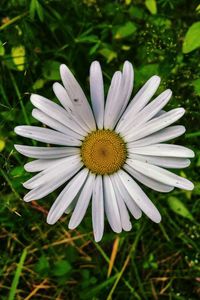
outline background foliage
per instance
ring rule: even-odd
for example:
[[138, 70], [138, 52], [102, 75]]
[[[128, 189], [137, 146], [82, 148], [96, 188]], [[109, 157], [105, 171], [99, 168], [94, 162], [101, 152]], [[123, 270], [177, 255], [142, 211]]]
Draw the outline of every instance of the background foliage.
[[[79, 299], [197, 299], [200, 295], [199, 237], [200, 187], [199, 165], [200, 167], [199, 137], [200, 55], [200, 13], [200, 1], [174, 0], [139, 0], [133, 1], [77, 0], [1, 0], [0, 19], [0, 78], [0, 158], [1, 170], [0, 241], [1, 245], [0, 294], [1, 299], [54, 299], [58, 300]], [[64, 216], [56, 225], [50, 226], [45, 223], [47, 211], [58, 192], [42, 200], [28, 204], [23, 203], [22, 198], [26, 192], [21, 183], [30, 177], [23, 169], [26, 159], [14, 151], [13, 143], [24, 143], [23, 138], [18, 137], [12, 132], [15, 126], [21, 124], [38, 124], [31, 116], [32, 107], [28, 98], [32, 92], [54, 99], [51, 87], [54, 80], [60, 80], [58, 69], [60, 63], [66, 63], [73, 71], [88, 95], [88, 74], [89, 64], [96, 58], [102, 63], [107, 90], [113, 72], [128, 58], [135, 66], [135, 82], [134, 93], [153, 73], [162, 76], [162, 83], [159, 92], [168, 87], [173, 90], [173, 98], [168, 108], [183, 106], [187, 109], [182, 122], [188, 129], [186, 136], [178, 139], [178, 143], [189, 147], [197, 153], [190, 168], [180, 174], [194, 181], [195, 189], [191, 192], [176, 190], [169, 194], [162, 194], [146, 191], [162, 213], [163, 220], [160, 225], [154, 224], [144, 216], [140, 221], [133, 221], [133, 230], [129, 233], [123, 233], [118, 236], [112, 233], [108, 225], [102, 242], [98, 244], [94, 243], [92, 235], [90, 209], [85, 219], [76, 231], [69, 231], [67, 227], [68, 217]]]

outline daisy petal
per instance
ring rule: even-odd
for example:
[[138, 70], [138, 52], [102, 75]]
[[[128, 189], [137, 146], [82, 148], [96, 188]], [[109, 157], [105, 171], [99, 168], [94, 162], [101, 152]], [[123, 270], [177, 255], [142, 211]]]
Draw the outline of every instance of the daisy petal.
[[95, 178], [95, 175], [91, 173], [88, 176], [81, 192], [78, 200], [72, 215], [68, 226], [70, 230], [71, 229], [75, 229], [81, 222], [85, 214], [89, 204], [92, 194], [93, 186]]
[[129, 153], [129, 158], [130, 158], [141, 161], [156, 165], [161, 167], [168, 168], [185, 168], [189, 166], [190, 165], [190, 161], [191, 160], [182, 158], [174, 157], [167, 157], [155, 156], [141, 155]]
[[125, 127], [121, 132], [122, 134], [126, 134], [131, 130], [133, 125], [135, 128], [140, 126], [140, 125], [145, 123], [151, 119], [155, 116], [156, 116], [159, 111], [167, 104], [170, 99], [172, 94], [171, 90], [168, 89], [162, 93], [157, 97], [149, 104], [138, 113], [134, 119], [131, 119], [130, 117], [130, 121], [129, 123], [127, 119], [127, 123]]
[[101, 67], [98, 61], [94, 61], [91, 65], [90, 70], [90, 87], [91, 101], [95, 117], [98, 129], [102, 129], [103, 128], [104, 108], [104, 89], [102, 72]]
[[117, 190], [116, 186], [115, 185], [114, 176], [113, 174], [110, 178], [114, 187], [115, 187], [115, 194], [120, 215], [122, 229], [126, 231], [130, 231], [132, 228], [132, 223], [131, 225], [129, 214], [125, 204], [121, 195]]
[[121, 104], [121, 107], [118, 115], [116, 121], [118, 121], [118, 120], [124, 111], [131, 96], [131, 95], [133, 88], [134, 76], [134, 72], [132, 64], [128, 61], [125, 61], [123, 68], [122, 77], [122, 78], [123, 98], [122, 96], [120, 100]]
[[79, 191], [83, 185], [87, 177], [89, 171], [86, 169], [84, 169], [78, 173], [66, 186], [57, 198], [56, 200], [53, 204], [48, 214], [47, 219], [47, 223], [50, 224], [55, 224], [58, 220], [61, 217], [68, 207], [72, 202]]
[[43, 128], [35, 126], [23, 125], [25, 126], [18, 126], [14, 128], [15, 133], [21, 136], [33, 139], [37, 141], [58, 145], [78, 146], [82, 145], [81, 144], [81, 141], [74, 138], [70, 136], [68, 136], [64, 134], [51, 129]]
[[174, 188], [173, 186], [167, 185], [159, 182], [153, 179], [146, 176], [147, 175], [142, 174], [131, 167], [130, 162], [128, 159], [125, 165], [124, 164], [124, 169], [132, 176], [138, 181], [140, 182], [149, 188], [150, 188], [156, 191], [164, 193], [167, 193], [173, 190]]
[[128, 142], [138, 140], [149, 135], [162, 129], [170, 125], [178, 120], [182, 117], [185, 112], [186, 111], [182, 108], [176, 108], [178, 109], [174, 109], [166, 113], [165, 114], [151, 120], [142, 126], [141, 126], [135, 131], [133, 131], [125, 136], [125, 137]]
[[87, 131], [80, 126], [80, 122], [79, 124], [77, 117], [75, 122], [74, 118], [75, 118], [73, 114], [68, 112], [63, 108], [59, 105], [53, 102], [46, 98], [36, 94], [32, 94], [30, 99], [33, 105], [40, 110], [52, 118], [58, 121], [73, 131], [77, 132], [78, 133], [83, 136], [85, 136], [87, 132]]
[[121, 197], [129, 210], [135, 219], [139, 219], [142, 215], [142, 212], [138, 205], [136, 204], [134, 200], [130, 195], [124, 185], [120, 178], [119, 174], [117, 173], [115, 173], [113, 177], [113, 178], [115, 182], [115, 186], [117, 193], [118, 193], [122, 196]]
[[151, 145], [142, 147], [131, 147], [133, 148], [129, 149], [130, 153], [137, 154], [147, 155], [152, 156], [161, 156], [185, 158], [190, 158], [194, 157], [194, 152], [191, 150], [185, 147], [177, 145], [169, 144], [153, 144], [155, 145]]
[[160, 79], [159, 77], [155, 75], [156, 76], [152, 76], [138, 92], [134, 97], [126, 109], [121, 118], [116, 128], [116, 131], [119, 132], [122, 130], [130, 118], [132, 119], [132, 117], [136, 115], [150, 100], [156, 91], [160, 83]]
[[80, 162], [75, 165], [72, 166], [67, 169], [66, 173], [63, 174], [63, 177], [58, 176], [60, 177], [55, 176], [52, 180], [47, 183], [49, 184], [44, 184], [32, 190], [24, 197], [24, 201], [28, 202], [34, 200], [38, 200], [46, 196], [55, 190], [63, 184], [68, 180], [81, 169], [82, 165], [81, 166]]
[[33, 109], [32, 112], [32, 116], [39, 121], [44, 124], [51, 128], [69, 136], [73, 137], [80, 140], [83, 139], [82, 135], [79, 134], [66, 127], [66, 126], [61, 123], [50, 117], [49, 116], [38, 109]]
[[105, 201], [105, 210], [108, 221], [113, 231], [117, 233], [120, 233], [122, 230], [120, 217], [119, 210], [117, 203], [116, 196], [115, 198], [114, 188], [111, 181], [109, 176], [108, 175], [104, 175], [103, 178], [103, 185]]
[[[73, 170], [76, 165], [79, 164], [81, 168], [82, 164], [80, 161], [80, 157], [77, 155], [78, 156], [73, 156], [65, 158], [61, 158], [58, 162], [53, 164], [48, 168], [42, 171], [36, 175], [31, 178], [27, 181], [23, 183], [23, 186], [28, 189], [33, 189], [41, 186], [42, 185], [47, 184], [53, 180], [55, 179], [57, 180], [60, 178], [64, 178], [65, 174], [67, 176], [69, 172], [68, 170], [71, 169]], [[66, 167], [67, 164], [67, 169]]]
[[96, 242], [99, 242], [102, 238], [104, 230], [104, 207], [103, 188], [102, 177], [101, 175], [97, 175], [95, 181], [93, 190], [92, 203], [92, 220], [94, 236]]
[[185, 133], [185, 127], [180, 125], [176, 125], [178, 126], [171, 126], [163, 129], [157, 132], [139, 140], [133, 142], [127, 143], [128, 150], [129, 149], [131, 149], [133, 147], [147, 146], [150, 145], [167, 141], [175, 138]]
[[28, 172], [38, 172], [50, 167], [54, 165], [55, 164], [56, 164], [60, 161], [59, 157], [58, 159], [41, 159], [35, 160], [25, 164], [24, 167], [24, 169]]
[[66, 111], [70, 113], [74, 110], [74, 106], [66, 90], [60, 83], [56, 82], [53, 85], [53, 90], [56, 96], [60, 102], [62, 106], [66, 109]]
[[60, 73], [63, 84], [72, 102], [76, 108], [76, 111], [80, 118], [85, 121], [88, 127], [91, 131], [96, 129], [96, 127], [94, 117], [91, 108], [83, 91], [79, 84], [71, 72], [66, 65], [62, 64], [60, 67]]
[[41, 147], [29, 146], [19, 145], [15, 144], [14, 146], [18, 152], [24, 155], [25, 156], [32, 158], [45, 159], [49, 159], [60, 158], [69, 156], [73, 155], [78, 154], [80, 153], [80, 149], [75, 147]]
[[121, 169], [118, 173], [124, 185], [128, 192], [134, 200], [136, 203], [147, 216], [153, 221], [157, 223], [159, 223], [161, 220], [161, 216], [159, 212], [155, 206], [146, 195], [139, 186], [132, 178], [130, 178], [132, 177], [122, 170]]
[[118, 71], [114, 73], [108, 93], [106, 101], [104, 119], [104, 128], [107, 129], [113, 129], [115, 123], [116, 117], [118, 114], [120, 109], [118, 100], [122, 97], [122, 87], [121, 89], [122, 81], [122, 73], [119, 71]]
[[139, 172], [149, 177], [162, 183], [176, 187], [187, 190], [191, 190], [195, 187], [194, 186], [190, 181], [185, 178], [183, 178], [169, 171], [159, 167], [146, 163], [140, 161], [132, 160], [128, 162], [130, 163], [131, 167], [138, 171]]

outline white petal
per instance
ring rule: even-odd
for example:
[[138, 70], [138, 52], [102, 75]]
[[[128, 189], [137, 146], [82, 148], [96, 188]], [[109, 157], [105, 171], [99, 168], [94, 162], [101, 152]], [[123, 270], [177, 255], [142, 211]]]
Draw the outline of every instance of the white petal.
[[18, 152], [24, 155], [25, 156], [32, 158], [45, 159], [49, 159], [60, 158], [69, 156], [77, 154], [80, 154], [80, 149], [75, 147], [41, 147], [29, 146], [19, 145], [15, 144], [14, 146]]
[[131, 213], [135, 219], [139, 219], [142, 215], [142, 212], [138, 205], [135, 202], [133, 198], [128, 192], [123, 183], [118, 173], [115, 173], [113, 177], [113, 178], [115, 182], [115, 186], [117, 193], [119, 193], [121, 196], [126, 205]]
[[165, 114], [153, 119], [146, 123], [140, 126], [136, 131], [132, 130], [132, 132], [126, 135], [125, 136], [125, 137], [128, 142], [137, 140], [147, 136], [164, 128], [170, 125], [175, 122], [182, 117], [185, 112], [186, 111], [182, 108], [176, 108], [178, 109], [174, 109], [166, 113]]
[[32, 94], [30, 99], [33, 105], [39, 109], [52, 118], [58, 121], [67, 127], [83, 136], [85, 136], [88, 131], [87, 131], [80, 126], [80, 123], [78, 123], [78, 118], [76, 118], [73, 114], [68, 112], [63, 108], [59, 105], [51, 101], [46, 98], [36, 94]]
[[119, 100], [122, 95], [122, 73], [119, 71], [118, 71], [114, 73], [108, 93], [106, 101], [104, 119], [104, 128], [107, 129], [113, 129], [116, 119], [117, 116], [120, 110]]
[[125, 162], [128, 164], [124, 165], [124, 169], [132, 176], [138, 181], [145, 185], [146, 186], [156, 191], [160, 192], [167, 193], [173, 190], [174, 188], [173, 186], [167, 185], [159, 182], [153, 179], [146, 176], [147, 175], [142, 174], [131, 167], [131, 162], [129, 159]]
[[121, 129], [121, 133], [123, 134], [127, 134], [130, 130], [131, 132], [134, 125], [134, 130], [138, 127], [145, 123], [151, 119], [155, 116], [157, 116], [157, 114], [168, 102], [171, 97], [172, 93], [171, 90], [168, 89], [162, 93], [157, 97], [149, 104], [139, 112], [138, 113], [135, 118], [131, 118], [128, 120], [127, 121], [126, 125], [122, 131]]
[[192, 190], [195, 186], [190, 181], [185, 178], [183, 178], [169, 171], [159, 167], [146, 163], [139, 161], [133, 160], [132, 158], [131, 162], [129, 162], [132, 168], [145, 175], [162, 183], [180, 188], [188, 190]]
[[121, 169], [118, 173], [124, 185], [128, 192], [134, 200], [136, 203], [147, 216], [153, 221], [157, 223], [159, 223], [161, 220], [161, 216], [159, 212], [155, 206], [150, 200], [147, 196], [142, 190], [139, 186], [132, 178], [130, 178], [132, 177], [122, 170]]
[[66, 210], [69, 205], [70, 205], [77, 194], [83, 185], [85, 181], [89, 171], [87, 169], [83, 169], [69, 182], [57, 198], [50, 210], [47, 217], [47, 222], [48, 224], [52, 224], [56, 223]]
[[35, 160], [25, 164], [24, 167], [24, 169], [28, 172], [38, 172], [50, 167], [50, 166], [54, 166], [53, 165], [58, 163], [60, 161], [59, 157], [58, 159], [41, 159]]
[[130, 153], [146, 155], [152, 156], [177, 157], [181, 158], [185, 158], [189, 157], [190, 158], [194, 157], [194, 152], [191, 150], [185, 147], [177, 145], [171, 144], [153, 144], [155, 145], [151, 145], [142, 147], [133, 147], [129, 149], [129, 151]]
[[127, 120], [129, 120], [129, 118], [133, 118], [150, 100], [156, 91], [160, 83], [160, 79], [159, 77], [155, 75], [156, 76], [152, 76], [138, 92], [134, 97], [123, 114], [116, 128], [116, 131], [119, 132], [126, 125]]
[[171, 126], [167, 128], [165, 128], [155, 133], [150, 135], [147, 137], [133, 142], [127, 143], [128, 150], [129, 149], [131, 149], [133, 147], [147, 146], [150, 145], [167, 141], [175, 138], [185, 133], [186, 130], [184, 126], [178, 125], [176, 126]]
[[105, 212], [109, 223], [113, 231], [119, 233], [122, 231], [121, 223], [118, 205], [117, 206], [117, 201], [115, 195], [114, 188], [111, 181], [109, 176], [108, 175], [104, 175], [103, 178], [104, 197], [105, 203]]
[[85, 214], [89, 204], [92, 194], [94, 181], [95, 179], [95, 175], [91, 173], [88, 176], [81, 192], [75, 208], [72, 215], [68, 226], [70, 230], [71, 229], [75, 229], [81, 222]]
[[134, 72], [132, 64], [128, 61], [125, 61], [123, 68], [122, 77], [123, 96], [120, 100], [121, 104], [120, 112], [119, 113], [116, 121], [118, 121], [118, 120], [124, 111], [131, 96], [131, 95], [133, 88], [134, 76]]
[[121, 195], [118, 190], [118, 186], [116, 186], [114, 179], [114, 175], [111, 175], [110, 178], [112, 182], [113, 188], [114, 186], [115, 194], [116, 198], [120, 216], [122, 229], [126, 231], [130, 231], [132, 228], [132, 223], [131, 225], [129, 214], [123, 199], [121, 196]]
[[91, 101], [98, 129], [102, 129], [103, 128], [104, 110], [104, 88], [102, 72], [101, 67], [98, 61], [94, 61], [91, 65], [90, 70], [90, 87]]
[[77, 139], [54, 130], [49, 129], [35, 126], [24, 125], [22, 126], [18, 126], [14, 128], [15, 133], [21, 136], [33, 139], [41, 142], [59, 145], [77, 146], [81, 146], [81, 141]]
[[189, 166], [190, 165], [190, 161], [191, 160], [182, 158], [174, 157], [167, 157], [155, 156], [141, 155], [129, 153], [128, 157], [137, 160], [145, 162], [156, 165], [161, 167], [168, 168], [185, 168]]
[[32, 112], [32, 116], [39, 121], [44, 124], [50, 127], [51, 128], [56, 130], [67, 135], [75, 138], [80, 140], [83, 139], [83, 136], [75, 132], [64, 125], [58, 121], [50, 117], [46, 114], [38, 109], [33, 109]]
[[104, 204], [103, 189], [102, 176], [100, 175], [99, 174], [96, 178], [93, 189], [92, 204], [92, 220], [94, 236], [96, 242], [99, 242], [102, 238], [104, 230]]
[[74, 110], [74, 106], [66, 90], [60, 83], [56, 82], [53, 85], [53, 90], [56, 96], [62, 105], [66, 110], [67, 111], [70, 113]]
[[91, 108], [83, 91], [79, 84], [71, 72], [66, 65], [62, 64], [60, 67], [60, 73], [63, 84], [72, 102], [76, 108], [76, 112], [77, 112], [81, 119], [85, 121], [87, 125], [90, 130], [95, 130], [96, 128], [94, 117]]
[[69, 174], [71, 169], [73, 170], [76, 165], [79, 163], [81, 168], [82, 164], [80, 161], [80, 157], [78, 155], [65, 158], [60, 158], [58, 162], [52, 165], [31, 178], [27, 181], [23, 183], [23, 186], [28, 189], [33, 189], [45, 184], [47, 184], [53, 180], [56, 179], [62, 178], [68, 175]]
[[38, 200], [44, 197], [49, 194], [55, 190], [63, 184], [68, 180], [75, 174], [79, 171], [82, 166], [80, 163], [76, 163], [78, 164], [71, 167], [73, 168], [67, 168], [68, 172], [66, 172], [62, 178], [56, 176], [47, 184], [42, 185], [32, 190], [24, 197], [24, 201], [28, 202], [34, 200]]

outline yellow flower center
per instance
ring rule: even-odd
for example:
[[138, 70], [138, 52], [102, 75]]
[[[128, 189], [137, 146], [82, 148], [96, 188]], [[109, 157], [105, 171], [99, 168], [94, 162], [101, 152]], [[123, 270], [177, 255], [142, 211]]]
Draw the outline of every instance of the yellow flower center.
[[127, 152], [125, 143], [121, 137], [113, 131], [109, 130], [98, 130], [92, 132], [86, 136], [82, 144], [81, 149], [81, 155], [83, 162], [88, 169], [93, 173], [102, 175], [107, 174], [111, 174], [117, 171], [122, 167], [125, 162]]

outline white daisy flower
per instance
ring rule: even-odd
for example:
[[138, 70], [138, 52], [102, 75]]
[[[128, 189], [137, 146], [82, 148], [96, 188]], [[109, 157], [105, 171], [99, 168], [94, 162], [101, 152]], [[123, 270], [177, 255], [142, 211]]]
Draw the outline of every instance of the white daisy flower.
[[41, 142], [61, 146], [42, 147], [14, 145], [18, 152], [35, 160], [24, 165], [27, 172], [40, 172], [24, 183], [24, 187], [31, 190], [24, 198], [25, 202], [41, 199], [62, 185], [66, 184], [52, 206], [47, 217], [47, 222], [54, 225], [64, 213], [73, 212], [69, 222], [69, 228], [74, 229], [79, 225], [85, 214], [91, 199], [92, 209], [92, 220], [95, 240], [100, 241], [103, 235], [104, 227], [104, 212], [113, 231], [119, 233], [123, 230], [127, 231], [131, 230], [129, 211], [135, 219], [139, 219], [143, 212], [153, 221], [157, 223], [161, 221], [160, 213], [140, 187], [137, 182], [159, 192], [170, 192], [176, 187], [192, 191], [193, 185], [190, 181], [171, 172], [166, 169], [183, 168], [189, 166], [190, 162], [189, 158], [194, 157], [194, 152], [186, 147], [165, 143], [185, 133], [185, 126], [169, 126], [181, 118], [185, 112], [183, 108], [176, 108], [167, 112], [162, 109], [168, 102], [172, 94], [171, 90], [166, 90], [150, 102], [160, 83], [160, 77], [152, 76], [129, 102], [132, 93], [134, 76], [132, 64], [128, 61], [124, 62], [123, 70], [115, 72], [105, 102], [103, 78], [100, 64], [95, 60], [91, 65], [90, 72], [91, 108], [83, 91], [71, 72], [65, 65], [61, 65], [60, 70], [63, 85], [54, 82], [53, 91], [60, 102], [61, 106], [41, 96], [35, 94], [31, 95], [31, 101], [35, 108], [32, 112], [33, 117], [49, 127], [26, 126], [17, 126], [14, 131], [19, 135]]

